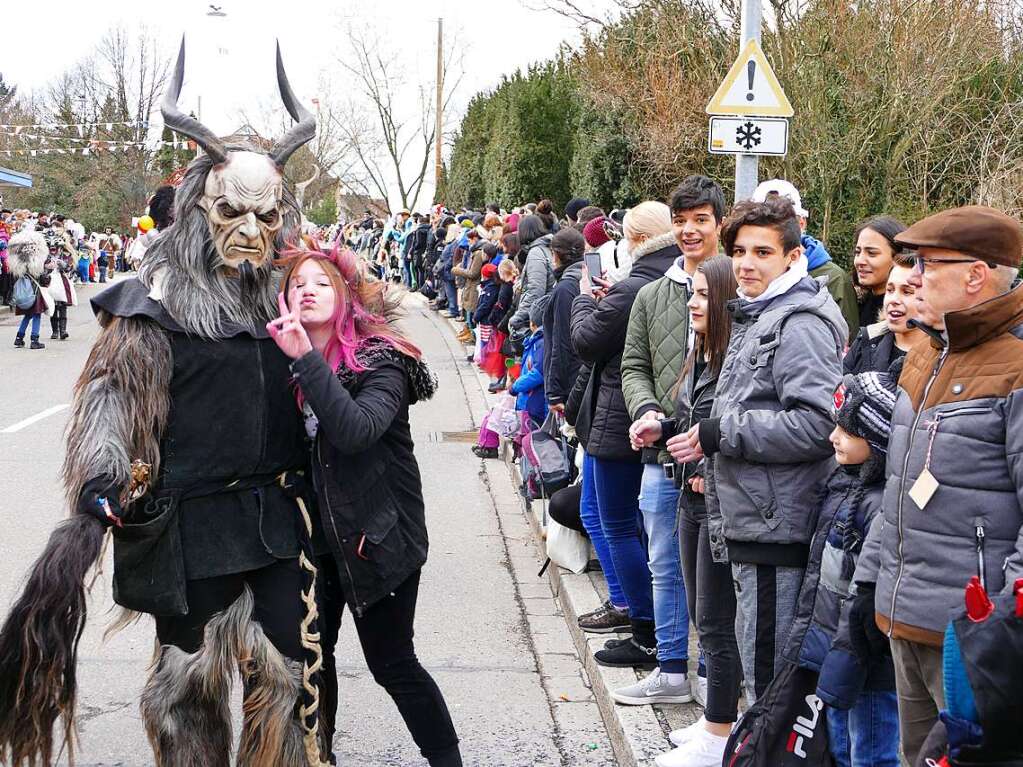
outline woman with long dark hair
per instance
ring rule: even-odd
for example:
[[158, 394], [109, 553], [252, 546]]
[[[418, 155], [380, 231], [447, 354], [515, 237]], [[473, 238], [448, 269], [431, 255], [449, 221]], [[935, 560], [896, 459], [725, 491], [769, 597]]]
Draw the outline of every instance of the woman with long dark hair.
[[[858, 295], [859, 327], [867, 327], [881, 321], [879, 315], [882, 310], [889, 274], [895, 263], [895, 257], [900, 249], [895, 240], [895, 236], [906, 229], [905, 225], [891, 216], [875, 216], [860, 223], [855, 232], [855, 243], [853, 256], [854, 284]], [[854, 329], [850, 328], [851, 335], [855, 335]]]
[[[694, 618], [707, 668], [707, 699], [703, 717], [691, 727], [671, 733], [671, 740], [678, 748], [656, 758], [657, 767], [682, 767], [688, 765], [720, 764], [729, 732], [736, 719], [741, 670], [734, 628], [736, 608], [731, 571], [722, 535], [711, 533], [707, 516], [718, 517], [712, 486], [712, 457], [697, 463], [678, 464], [675, 477], [682, 487], [679, 502], [679, 538], [689, 614]], [[730, 257], [717, 255], [700, 264], [693, 278], [693, 295], [688, 304], [694, 336], [693, 347], [683, 367], [677, 388], [675, 417], [658, 421], [638, 421], [631, 436], [634, 448], [662, 444], [672, 453], [691, 428], [711, 413], [717, 380], [730, 339], [732, 319], [726, 303], [736, 297], [736, 283]]]
[[355, 256], [348, 251], [299, 248], [285, 253], [286, 270], [279, 299], [281, 316], [266, 326], [277, 344], [293, 361], [297, 397], [312, 444], [312, 467], [322, 529], [313, 533], [317, 551], [330, 551], [317, 559], [323, 665], [322, 724], [329, 739], [334, 733], [338, 694], [334, 649], [345, 604], [351, 609], [363, 652], [374, 679], [390, 693], [423, 756], [435, 767], [461, 767], [458, 739], [441, 691], [415, 656], [413, 626], [421, 569], [426, 560], [428, 545], [422, 485], [409, 425], [409, 406], [432, 396], [437, 384], [416, 347], [391, 323], [397, 305], [386, 295], [387, 284], [365, 280]]

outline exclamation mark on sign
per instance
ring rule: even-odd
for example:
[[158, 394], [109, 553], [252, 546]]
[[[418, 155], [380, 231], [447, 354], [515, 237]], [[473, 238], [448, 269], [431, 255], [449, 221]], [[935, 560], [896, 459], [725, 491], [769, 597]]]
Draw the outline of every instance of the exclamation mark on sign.
[[747, 65], [747, 69], [748, 91], [746, 95], [746, 100], [751, 103], [755, 97], [753, 90], [754, 78], [756, 69], [756, 65], [755, 61], [751, 59]]

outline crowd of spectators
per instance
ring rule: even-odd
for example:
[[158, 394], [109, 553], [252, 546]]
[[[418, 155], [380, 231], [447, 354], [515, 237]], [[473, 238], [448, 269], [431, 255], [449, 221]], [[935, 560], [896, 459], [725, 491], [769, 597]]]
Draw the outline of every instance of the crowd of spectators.
[[[1022, 615], [1023, 553], [1023, 467], [1014, 423], [1023, 379], [1023, 289], [1015, 287], [1023, 249], [1020, 223], [993, 209], [975, 206], [938, 213], [909, 227], [884, 214], [862, 222], [847, 273], [811, 233], [813, 220], [792, 183], [774, 178], [729, 210], [719, 185], [697, 175], [682, 182], [665, 202], [650, 200], [610, 213], [576, 197], [559, 220], [546, 199], [510, 210], [402, 212], [388, 225], [368, 217], [339, 233], [369, 260], [380, 277], [402, 282], [461, 325], [459, 337], [496, 392], [513, 395], [522, 434], [554, 425], [582, 454], [576, 484], [554, 494], [570, 493], [609, 589], [607, 603], [578, 619], [582, 631], [612, 635], [596, 662], [648, 670], [648, 675], [610, 693], [621, 706], [698, 701], [705, 713], [695, 725], [671, 734], [675, 748], [655, 759], [659, 767], [721, 765], [745, 695], [747, 707], [778, 698], [778, 685], [795, 685], [792, 668], [812, 672], [811, 696], [823, 706], [822, 737], [837, 765], [887, 765], [966, 754], [993, 759], [1014, 735], [1006, 725], [1005, 695], [973, 687], [969, 704], [947, 682], [957, 665], [993, 674], [979, 650], [998, 630], [967, 635], [948, 628], [967, 603], [987, 605], [977, 625], [1016, 598]], [[508, 404], [489, 412], [473, 451], [482, 458], [497, 458]], [[689, 657], [691, 627], [696, 630], [699, 658]]]

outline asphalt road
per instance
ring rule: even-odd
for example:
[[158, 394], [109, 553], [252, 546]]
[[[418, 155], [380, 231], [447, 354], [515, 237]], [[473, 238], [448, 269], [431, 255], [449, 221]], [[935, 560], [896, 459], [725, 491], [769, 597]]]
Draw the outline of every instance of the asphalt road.
[[[557, 722], [560, 703], [547, 691], [522, 596], [542, 597], [544, 587], [521, 589], [513, 569], [485, 470], [453, 434], [473, 429], [472, 402], [464, 384], [467, 366], [448, 329], [417, 303], [411, 302], [406, 327], [438, 373], [441, 389], [432, 401], [413, 409], [412, 423], [424, 484], [432, 551], [422, 579], [417, 622], [417, 651], [445, 694], [462, 741], [466, 764], [500, 766], [610, 764], [601, 724], [591, 707], [574, 709], [580, 732], [573, 740]], [[0, 562], [0, 608], [5, 613], [53, 526], [66, 514], [57, 477], [65, 446], [64, 430], [72, 389], [98, 329], [87, 305], [70, 309], [68, 341], [49, 341], [49, 326], [44, 317], [44, 350], [14, 349], [15, 317], [0, 313]], [[148, 766], [153, 762], [136, 706], [152, 653], [154, 634], [151, 619], [145, 618], [103, 642], [102, 634], [113, 613], [108, 574], [99, 577], [91, 597], [90, 617], [80, 650], [78, 765]], [[337, 652], [342, 694], [335, 748], [341, 764], [368, 767], [424, 764], [388, 695], [371, 680], [350, 623], [343, 629]], [[81, 288], [82, 299], [95, 294], [101, 286]], [[19, 427], [25, 420], [39, 415], [44, 417]], [[572, 662], [571, 648], [563, 659]]]

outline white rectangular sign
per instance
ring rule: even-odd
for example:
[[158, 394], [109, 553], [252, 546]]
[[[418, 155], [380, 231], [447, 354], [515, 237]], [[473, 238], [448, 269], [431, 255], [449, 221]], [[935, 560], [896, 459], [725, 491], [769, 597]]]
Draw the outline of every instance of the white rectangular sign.
[[710, 119], [708, 147], [711, 154], [735, 154], [783, 156], [787, 153], [788, 119], [753, 117], [725, 117], [715, 116]]

